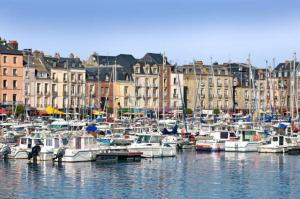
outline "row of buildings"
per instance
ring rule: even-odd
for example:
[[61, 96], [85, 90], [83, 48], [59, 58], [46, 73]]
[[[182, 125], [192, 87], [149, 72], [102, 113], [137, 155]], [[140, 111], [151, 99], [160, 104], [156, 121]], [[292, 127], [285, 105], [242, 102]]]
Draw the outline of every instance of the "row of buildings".
[[257, 68], [248, 63], [214, 63], [206, 65], [200, 61], [180, 66], [170, 64], [164, 54], [148, 53], [141, 58], [136, 58], [132, 55], [122, 54], [115, 56], [104, 56], [93, 53], [85, 62], [71, 53], [68, 57], [62, 57], [57, 53], [53, 56], [46, 55], [41, 51], [33, 51], [29, 49], [19, 50], [17, 41], [6, 41], [0, 38], [0, 103], [2, 107], [8, 107], [23, 104], [27, 110], [41, 114], [45, 113], [45, 108], [51, 106], [66, 113], [76, 114], [82, 111], [99, 110], [110, 110], [115, 114], [136, 112], [147, 114], [162, 112], [172, 113], [181, 111], [183, 107], [196, 111], [218, 109], [228, 112], [261, 110], [265, 111], [269, 110], [286, 111], [298, 106], [298, 98], [300, 94], [298, 90], [299, 81], [298, 63], [291, 61], [281, 63], [272, 70], [268, 68]]

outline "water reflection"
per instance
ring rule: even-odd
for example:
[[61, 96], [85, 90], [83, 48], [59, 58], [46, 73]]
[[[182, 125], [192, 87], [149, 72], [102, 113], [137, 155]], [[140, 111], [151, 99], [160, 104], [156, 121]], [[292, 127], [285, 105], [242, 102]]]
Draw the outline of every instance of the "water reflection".
[[192, 151], [182, 153], [175, 158], [155, 159], [144, 159], [140, 162], [120, 163], [111, 164], [89, 163], [71, 163], [53, 164], [50, 162], [43, 162], [36, 164], [27, 164], [27, 161], [0, 161], [0, 198], [102, 198], [108, 196], [112, 198], [229, 198], [279, 198], [282, 196], [289, 198], [297, 198], [300, 193], [298, 186], [300, 179], [300, 172], [299, 168], [300, 162], [299, 157], [276, 154], [238, 153], [211, 153], [201, 154]]

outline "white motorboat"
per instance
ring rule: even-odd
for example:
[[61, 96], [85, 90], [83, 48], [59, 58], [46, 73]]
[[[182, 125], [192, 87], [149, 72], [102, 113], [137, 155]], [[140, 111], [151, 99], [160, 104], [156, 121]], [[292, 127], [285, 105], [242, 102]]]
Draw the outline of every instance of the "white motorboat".
[[150, 158], [159, 157], [172, 157], [176, 155], [176, 147], [172, 147], [170, 144], [164, 143], [162, 141], [164, 137], [161, 135], [153, 135], [147, 134], [149, 135], [140, 135], [136, 141], [137, 142], [135, 142], [129, 146], [127, 148], [129, 152], [143, 152], [142, 157], [152, 157]]
[[264, 140], [264, 137], [263, 132], [257, 130], [249, 129], [244, 129], [239, 131], [239, 139], [237, 140], [226, 141], [225, 144], [225, 151], [238, 152], [257, 152], [259, 146], [263, 144]]
[[284, 153], [291, 149], [292, 148], [297, 146], [297, 141], [292, 138], [287, 136], [279, 135], [274, 135], [272, 136], [271, 137], [269, 143], [265, 144], [258, 147], [258, 152], [265, 153]]
[[87, 134], [82, 134], [84, 135], [75, 135], [70, 139], [68, 144], [64, 147], [56, 150], [54, 150], [54, 157], [58, 157], [61, 156], [61, 158], [57, 158], [56, 161], [69, 162], [81, 162], [92, 161], [96, 160], [96, 156], [100, 149], [100, 145], [98, 145], [95, 138], [91, 135]]
[[234, 133], [229, 131], [224, 130], [222, 131], [217, 131], [210, 133], [210, 136], [207, 136], [206, 139], [200, 139], [196, 141], [195, 150], [198, 152], [218, 152], [225, 151], [225, 142], [230, 140], [234, 140], [235, 139], [235, 135]]
[[20, 138], [19, 145], [16, 146], [11, 148], [11, 152], [8, 157], [12, 159], [28, 159], [28, 154], [32, 149], [34, 146], [38, 145], [42, 146], [43, 144], [40, 138], [36, 138], [30, 135], [27, 135]]

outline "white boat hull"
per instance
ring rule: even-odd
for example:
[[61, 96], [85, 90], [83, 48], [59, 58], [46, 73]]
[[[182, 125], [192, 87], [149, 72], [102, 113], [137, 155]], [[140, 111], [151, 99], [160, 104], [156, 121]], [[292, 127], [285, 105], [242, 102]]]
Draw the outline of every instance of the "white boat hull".
[[226, 142], [225, 143], [225, 151], [230, 152], [257, 152], [258, 150], [258, 148], [261, 144], [261, 142], [256, 142], [238, 141], [228, 141]]
[[[97, 150], [86, 150], [82, 149], [80, 150], [70, 149], [66, 149], [63, 158], [60, 160], [63, 162], [87, 162], [94, 161], [96, 160]], [[58, 161], [57, 158], [56, 161]]]
[[165, 157], [172, 157], [176, 156], [176, 148], [172, 147], [128, 147], [128, 151], [131, 152], [140, 152], [144, 153], [140, 156], [143, 157], [148, 158]]

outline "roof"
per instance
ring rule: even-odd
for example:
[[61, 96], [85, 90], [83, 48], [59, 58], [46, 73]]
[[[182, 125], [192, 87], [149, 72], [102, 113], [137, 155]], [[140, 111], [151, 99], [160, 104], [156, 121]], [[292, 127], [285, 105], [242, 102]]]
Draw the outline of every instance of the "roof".
[[112, 80], [112, 79], [111, 75], [114, 67], [116, 67], [116, 69], [117, 75], [116, 80], [122, 81], [132, 79], [132, 78], [129, 72], [123, 67], [119, 65], [115, 66], [116, 65], [106, 65], [108, 66], [98, 67], [87, 67], [86, 70], [86, 79], [89, 81], [108, 81]]
[[43, 61], [47, 68], [51, 68], [66, 69], [66, 68], [73, 69], [71, 68], [78, 69], [84, 69], [84, 66], [83, 66], [81, 61], [80, 58], [66, 58], [60, 57], [60, 58], [48, 56], [44, 56], [44, 57]]
[[[162, 54], [152, 53], [146, 53], [146, 55], [142, 58], [139, 60], [149, 64], [163, 64], [163, 56]], [[166, 64], [170, 65], [167, 60], [166, 58]]]
[[121, 54], [117, 56], [107, 56], [97, 55], [93, 55], [97, 64], [100, 65], [104, 65], [104, 66], [108, 65], [112, 65], [116, 64], [126, 68], [126, 70], [130, 72], [131, 74], [133, 71], [132, 66], [137, 63], [138, 60], [133, 57], [132, 55], [128, 54]]
[[[49, 71], [44, 64], [42, 60], [44, 59], [41, 57], [36, 57], [31, 54], [30, 55], [26, 54], [24, 54], [24, 66], [28, 66], [30, 68], [34, 68], [36, 71], [41, 72], [46, 72], [48, 73]], [[29, 65], [27, 65], [28, 63], [29, 60]]]
[[0, 43], [0, 54], [4, 54], [17, 55], [23, 55], [22, 51], [20, 51], [16, 49], [14, 49], [10, 47], [6, 44], [2, 43]]

